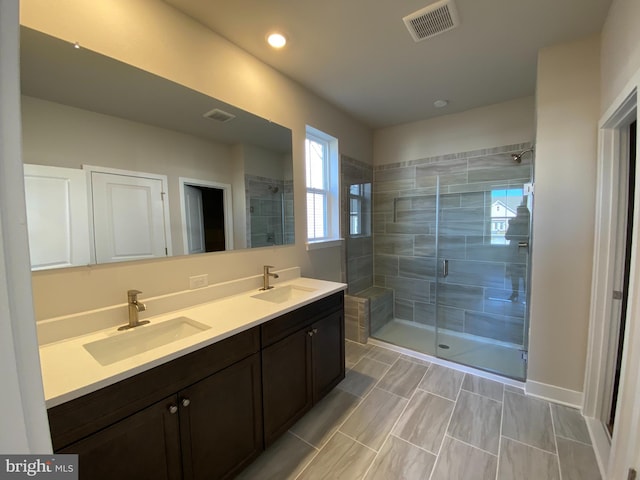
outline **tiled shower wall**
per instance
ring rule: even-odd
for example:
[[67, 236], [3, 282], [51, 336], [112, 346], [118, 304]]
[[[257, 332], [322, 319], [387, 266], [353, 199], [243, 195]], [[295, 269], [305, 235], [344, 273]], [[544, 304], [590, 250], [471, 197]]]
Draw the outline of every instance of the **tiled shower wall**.
[[342, 155], [341, 162], [341, 211], [342, 231], [345, 238], [346, 278], [348, 285], [348, 294], [345, 298], [345, 333], [347, 338], [362, 343], [366, 343], [372, 328], [377, 328], [392, 319], [393, 303], [393, 295], [389, 289], [373, 287], [373, 247], [372, 224], [372, 199], [368, 198], [363, 206], [363, 214], [361, 220], [364, 226], [364, 234], [355, 236], [350, 234], [349, 221], [350, 217], [349, 198], [350, 185], [373, 184], [373, 170], [372, 166]]
[[255, 247], [288, 244], [294, 243], [293, 181], [287, 180], [282, 180], [252, 175], [245, 175], [245, 189], [247, 210], [246, 215], [246, 225], [247, 247]]
[[371, 184], [373, 180], [373, 167], [365, 163], [342, 155], [341, 160], [341, 211], [342, 231], [345, 239], [347, 280], [348, 288], [347, 294], [354, 294], [373, 286], [373, 245], [371, 209], [372, 200], [370, 199], [365, 207], [362, 221], [365, 226], [365, 235], [351, 236], [349, 232], [349, 189], [351, 185], [364, 184]]
[[509, 154], [530, 148], [530, 144], [518, 144], [477, 151], [454, 154], [376, 167], [374, 173], [374, 285], [394, 289], [394, 318], [434, 326], [436, 314], [436, 272], [443, 272], [436, 263], [436, 178], [440, 175], [441, 210], [439, 248], [440, 257], [449, 259], [449, 276], [438, 285], [438, 326], [447, 330], [480, 336], [517, 345], [524, 344], [525, 305], [522, 291], [518, 302], [510, 302], [512, 258], [508, 245], [492, 245], [490, 236], [492, 189], [508, 186], [521, 186], [532, 179], [531, 154], [524, 155], [521, 165], [515, 163]]

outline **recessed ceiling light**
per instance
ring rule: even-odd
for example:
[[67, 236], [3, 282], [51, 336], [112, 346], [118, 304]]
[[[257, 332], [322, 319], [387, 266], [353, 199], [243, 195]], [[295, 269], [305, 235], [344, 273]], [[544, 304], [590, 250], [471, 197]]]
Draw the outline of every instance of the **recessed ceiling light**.
[[285, 36], [283, 34], [279, 33], [272, 33], [268, 35], [267, 40], [270, 45], [274, 48], [279, 49], [285, 46], [287, 41]]
[[74, 42], [73, 47], [76, 49], [80, 49], [80, 44], [78, 42]]
[[443, 108], [447, 106], [449, 102], [448, 100], [439, 99], [439, 100], [434, 101], [433, 105], [437, 108]]

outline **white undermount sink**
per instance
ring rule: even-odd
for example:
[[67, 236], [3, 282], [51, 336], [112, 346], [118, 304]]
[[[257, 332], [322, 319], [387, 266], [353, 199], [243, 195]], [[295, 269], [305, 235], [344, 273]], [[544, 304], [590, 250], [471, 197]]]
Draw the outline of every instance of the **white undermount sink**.
[[317, 289], [296, 285], [286, 285], [282, 286], [276, 286], [272, 289], [250, 296], [253, 298], [274, 303], [282, 303], [291, 300], [301, 298], [306, 296]]
[[211, 327], [186, 317], [179, 317], [159, 323], [141, 326], [106, 338], [82, 345], [101, 365], [105, 366], [130, 357], [193, 335], [209, 329]]

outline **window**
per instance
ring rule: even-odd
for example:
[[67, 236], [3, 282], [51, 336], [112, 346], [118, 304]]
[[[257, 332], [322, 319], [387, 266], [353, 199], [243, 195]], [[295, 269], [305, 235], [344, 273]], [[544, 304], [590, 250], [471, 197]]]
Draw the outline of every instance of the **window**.
[[338, 144], [337, 139], [307, 125], [305, 146], [306, 152], [307, 217], [307, 237], [309, 242], [324, 242], [339, 239], [339, 229], [338, 210], [339, 206], [338, 195]]
[[508, 241], [505, 236], [510, 221], [517, 216], [517, 207], [522, 203], [525, 198], [522, 188], [512, 187], [507, 187], [503, 188], [491, 189], [491, 245], [507, 245]]
[[370, 214], [371, 183], [363, 184], [351, 184], [349, 190], [349, 234], [352, 236], [364, 236], [370, 234], [369, 229], [370, 223], [367, 218]]

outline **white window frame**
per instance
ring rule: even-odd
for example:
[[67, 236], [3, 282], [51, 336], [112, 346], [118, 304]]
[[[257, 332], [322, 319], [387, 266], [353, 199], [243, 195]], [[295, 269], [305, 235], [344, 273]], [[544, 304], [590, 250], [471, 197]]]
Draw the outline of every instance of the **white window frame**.
[[[366, 237], [370, 236], [370, 222], [366, 222], [366, 216], [370, 214], [370, 184], [362, 183], [349, 185], [348, 199], [349, 219], [348, 218], [349, 237]], [[354, 219], [358, 222], [359, 229], [356, 233], [352, 229]], [[352, 208], [352, 201], [356, 202], [358, 206], [356, 212]], [[354, 186], [358, 187], [358, 193], [353, 193], [353, 188]], [[367, 185], [369, 185], [369, 188], [367, 192]]]
[[[309, 194], [322, 194], [326, 199], [323, 222], [325, 236], [310, 238], [307, 224], [307, 250], [341, 245], [339, 213], [339, 183], [338, 140], [331, 136], [313, 127], [306, 125], [305, 157], [307, 152], [306, 148], [307, 139], [322, 144], [326, 152], [326, 156], [323, 167], [323, 188], [311, 188], [307, 183], [306, 187], [307, 199]], [[305, 158], [305, 182], [307, 182], [308, 158]], [[310, 205], [307, 204], [307, 221], [308, 223]]]

